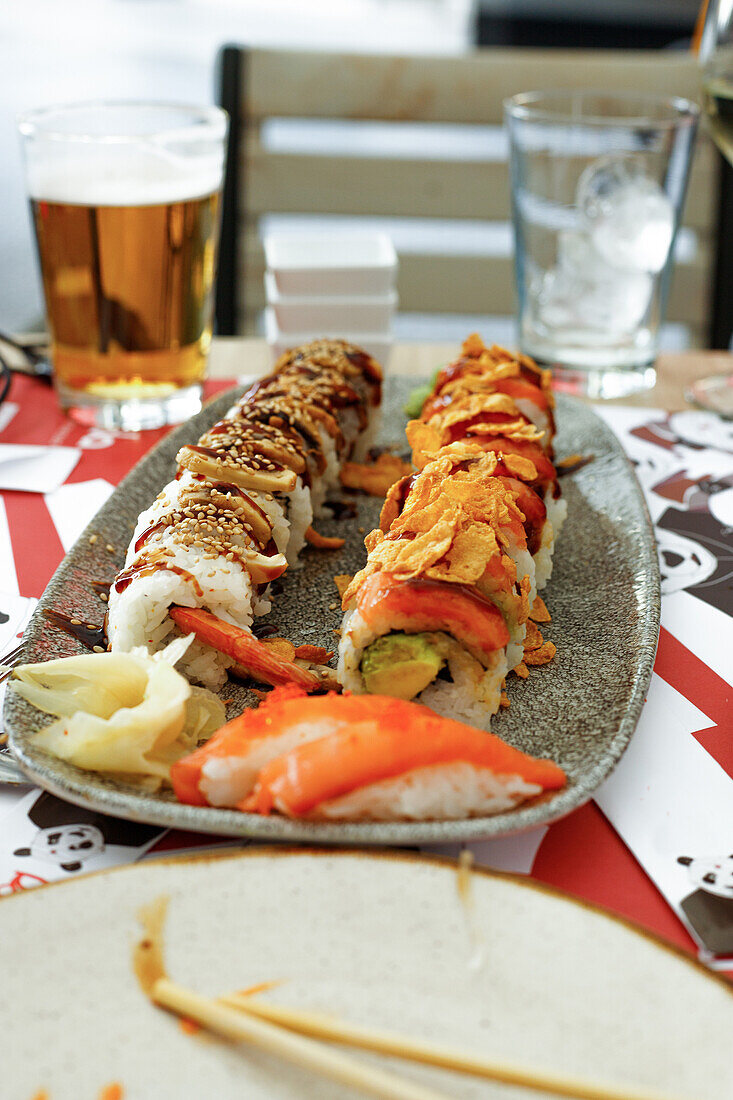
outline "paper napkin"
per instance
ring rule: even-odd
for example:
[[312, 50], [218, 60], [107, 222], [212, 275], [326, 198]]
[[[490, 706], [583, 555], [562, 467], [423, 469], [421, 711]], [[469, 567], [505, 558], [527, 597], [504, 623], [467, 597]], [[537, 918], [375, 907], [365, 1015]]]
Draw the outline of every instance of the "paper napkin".
[[705, 962], [729, 970], [733, 956], [733, 859], [730, 854], [733, 831], [733, 781], [692, 734], [711, 725], [710, 719], [666, 682], [654, 674], [645, 707], [633, 739], [617, 767], [595, 795], [596, 802], [691, 933]]
[[[596, 408], [619, 437], [634, 465], [655, 525], [662, 579], [662, 627], [680, 643], [677, 660], [666, 665], [665, 680], [655, 673], [637, 731], [617, 768], [595, 795], [598, 805], [697, 942], [701, 958], [711, 966], [728, 970], [733, 960], [733, 778], [706, 748], [704, 734], [727, 720], [733, 675], [733, 548], [733, 425], [712, 414], [691, 410], [668, 414], [660, 410], [606, 406]], [[705, 692], [695, 686], [701, 674], [707, 676]]]
[[114, 488], [109, 482], [101, 477], [87, 481], [63, 485], [46, 494], [45, 501], [65, 551], [69, 550], [85, 528], [112, 493]]
[[81, 455], [81, 450], [73, 447], [10, 444], [0, 444], [0, 490], [16, 490], [40, 493], [52, 492], [62, 485], [76, 465]]

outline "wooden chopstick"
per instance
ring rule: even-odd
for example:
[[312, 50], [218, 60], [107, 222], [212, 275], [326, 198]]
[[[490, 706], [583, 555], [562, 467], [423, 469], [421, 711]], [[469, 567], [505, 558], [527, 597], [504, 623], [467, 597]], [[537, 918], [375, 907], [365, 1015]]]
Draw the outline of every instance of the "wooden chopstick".
[[708, 0], [701, 0], [690, 45], [690, 50], [693, 55], [697, 56], [699, 52], [707, 16]]
[[304, 1034], [488, 1079], [579, 1100], [674, 1100], [669, 1095], [638, 1087], [615, 1086], [543, 1070], [531, 1069], [507, 1062], [485, 1059], [470, 1052], [447, 1046], [441, 1046], [381, 1029], [365, 1028], [321, 1013], [290, 1008], [270, 1003], [246, 994], [230, 994], [219, 998], [220, 1003], [247, 1014]]
[[245, 1041], [286, 1059], [297, 1065], [386, 1100], [451, 1100], [448, 1096], [375, 1067], [362, 1064], [357, 1060], [278, 1026], [250, 1016], [217, 1001], [211, 1000], [184, 988], [164, 977], [155, 980], [150, 996], [154, 1002], [196, 1021], [206, 1028], [232, 1040]]

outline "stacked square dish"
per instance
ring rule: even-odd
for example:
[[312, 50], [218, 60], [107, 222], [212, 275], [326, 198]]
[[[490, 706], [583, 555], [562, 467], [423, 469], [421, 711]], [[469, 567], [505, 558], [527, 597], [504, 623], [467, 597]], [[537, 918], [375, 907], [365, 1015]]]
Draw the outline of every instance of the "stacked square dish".
[[275, 358], [291, 347], [319, 337], [343, 338], [361, 347], [381, 363], [386, 364], [392, 344], [392, 319], [397, 303], [395, 287], [397, 259], [391, 240], [386, 234], [355, 233], [307, 234], [275, 233], [266, 236], [264, 242], [266, 264], [265, 283], [267, 302], [265, 317], [266, 336]]

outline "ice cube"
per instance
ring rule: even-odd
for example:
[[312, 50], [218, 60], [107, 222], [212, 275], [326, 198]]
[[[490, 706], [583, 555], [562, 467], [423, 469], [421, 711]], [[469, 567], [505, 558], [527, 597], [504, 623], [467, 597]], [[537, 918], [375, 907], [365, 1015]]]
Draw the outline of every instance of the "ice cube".
[[653, 289], [653, 279], [648, 272], [623, 271], [609, 265], [587, 233], [567, 231], [558, 234], [557, 266], [545, 273], [537, 298], [537, 319], [550, 330], [570, 328], [604, 334], [612, 338], [621, 338], [633, 334], [642, 323], [650, 303]]
[[658, 273], [666, 263], [674, 232], [674, 208], [660, 185], [646, 173], [643, 159], [625, 154], [612, 154], [599, 158], [586, 168], [579, 179], [576, 194], [576, 205], [598, 253], [610, 264], [617, 268], [630, 271]]

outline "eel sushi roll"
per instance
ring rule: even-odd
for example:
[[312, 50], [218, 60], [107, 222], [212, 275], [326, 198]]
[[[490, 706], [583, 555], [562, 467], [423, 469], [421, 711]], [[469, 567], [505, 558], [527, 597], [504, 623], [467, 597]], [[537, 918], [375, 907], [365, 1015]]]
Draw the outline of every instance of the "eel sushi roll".
[[301, 372], [304, 376], [317, 379], [325, 369], [335, 370], [340, 376], [342, 385], [333, 404], [349, 452], [342, 457], [362, 462], [376, 442], [380, 421], [382, 389], [382, 369], [373, 358], [357, 346], [342, 340], [327, 340], [323, 339], [288, 351], [276, 363], [275, 371]]
[[271, 461], [292, 471], [296, 476], [291, 486], [267, 491], [257, 503], [269, 514], [276, 528], [285, 522], [290, 533], [285, 553], [290, 567], [296, 566], [312, 519], [321, 515], [326, 494], [338, 485], [341, 463], [369, 446], [378, 425], [381, 397], [381, 367], [358, 347], [339, 340], [321, 340], [287, 351], [276, 363], [273, 373], [253, 384], [219, 424], [213, 426], [196, 448], [183, 448], [178, 460], [194, 471], [211, 475], [217, 465], [232, 469], [236, 478], [242, 449], [246, 455], [252, 441]]
[[338, 486], [341, 465], [344, 461], [365, 456], [377, 435], [381, 398], [381, 370], [372, 358], [355, 346], [340, 340], [321, 340], [286, 352], [276, 363], [274, 375], [253, 387], [257, 393], [280, 401], [307, 397], [312, 421], [307, 430], [311, 442], [313, 467], [310, 472], [312, 513], [316, 517], [322, 516], [324, 501], [328, 491]]
[[394, 698], [336, 695], [309, 697], [290, 687], [277, 689], [255, 710], [246, 711], [221, 729], [206, 744], [173, 765], [171, 775], [175, 792], [180, 801], [198, 805], [228, 806], [261, 814], [279, 813], [292, 818], [339, 821], [447, 820], [490, 815], [513, 809], [522, 802], [565, 785], [566, 776], [557, 764], [522, 753], [491, 734], [436, 715], [426, 708]]
[[179, 468], [193, 477], [232, 485], [246, 494], [267, 517], [279, 548], [285, 555], [290, 566], [295, 565], [305, 541], [305, 534], [313, 519], [311, 500], [312, 466], [310, 429], [315, 435], [316, 427], [304, 402], [273, 401], [263, 394], [248, 400], [243, 399], [193, 445], [185, 446], [178, 453]]
[[[173, 606], [204, 608], [224, 622], [247, 630], [256, 616], [270, 611], [269, 584], [296, 563], [316, 510], [338, 478], [341, 462], [355, 452], [362, 433], [371, 433], [381, 397], [381, 369], [376, 362], [358, 348], [340, 341], [319, 341], [287, 353], [276, 365], [275, 372], [257, 383], [195, 444], [184, 445], [177, 455], [178, 475], [139, 518], [122, 571], [114, 581], [109, 595], [108, 634], [111, 650], [125, 652], [138, 645], [155, 652], [179, 632], [168, 610]], [[196, 640], [181, 663], [190, 678], [214, 688], [222, 684], [235, 660]]]
[[[142, 645], [151, 653], [161, 648], [178, 632], [168, 612], [172, 605], [207, 608], [219, 618], [238, 626], [250, 626], [255, 615], [270, 609], [269, 601], [262, 595], [271, 581], [285, 572], [287, 560], [278, 550], [268, 518], [247, 493], [230, 484], [183, 475], [180, 480], [173, 480], [139, 519], [123, 568], [111, 586], [108, 604], [107, 632], [112, 652], [125, 652]], [[220, 687], [233, 660], [194, 640], [186, 652], [181, 664], [189, 677], [213, 688]]]

